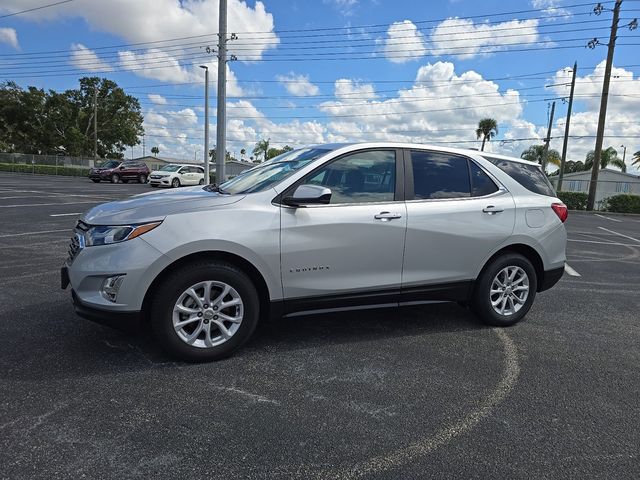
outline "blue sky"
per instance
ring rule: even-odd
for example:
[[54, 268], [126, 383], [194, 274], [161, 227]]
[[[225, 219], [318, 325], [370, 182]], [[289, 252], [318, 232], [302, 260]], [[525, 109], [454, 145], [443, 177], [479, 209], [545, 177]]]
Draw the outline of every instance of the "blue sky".
[[[278, 146], [349, 140], [399, 140], [478, 147], [473, 130], [482, 116], [491, 116], [499, 121], [499, 136], [488, 149], [515, 155], [545, 136], [549, 98], [557, 98], [552, 147], [560, 150], [567, 106], [559, 99], [569, 94], [566, 86], [544, 87], [569, 81], [571, 73], [563, 70], [578, 61], [578, 86], [571, 133], [577, 137], [570, 140], [569, 159], [580, 160], [593, 148], [606, 47], [585, 48], [588, 39], [595, 37], [607, 43], [612, 12], [605, 10], [597, 17], [592, 11], [594, 4], [558, 0], [484, 1], [480, 12], [476, 1], [462, 0], [433, 2], [402, 0], [266, 0], [262, 2], [229, 0], [229, 33], [236, 32], [239, 40], [230, 41], [230, 49], [239, 59], [229, 63], [228, 148], [237, 155], [242, 147], [250, 152], [256, 140], [267, 137]], [[212, 68], [211, 77], [215, 81], [215, 54], [206, 55], [205, 46], [216, 47], [217, 0], [111, 0], [76, 0], [50, 8], [0, 19], [0, 79], [55, 90], [73, 89], [82, 73], [109, 77], [140, 99], [145, 114], [146, 152], [159, 145], [162, 157], [202, 158], [203, 116], [203, 74], [197, 65], [205, 62]], [[640, 105], [640, 30], [620, 29], [605, 144], [614, 146], [622, 157], [622, 144], [627, 145], [627, 164], [633, 152], [640, 150], [640, 123], [636, 121]], [[48, 0], [2, 0], [0, 15], [46, 4]], [[621, 27], [640, 14], [640, 1], [623, 1]], [[215, 139], [215, 84], [211, 85], [211, 137]], [[142, 145], [126, 155], [142, 155]]]

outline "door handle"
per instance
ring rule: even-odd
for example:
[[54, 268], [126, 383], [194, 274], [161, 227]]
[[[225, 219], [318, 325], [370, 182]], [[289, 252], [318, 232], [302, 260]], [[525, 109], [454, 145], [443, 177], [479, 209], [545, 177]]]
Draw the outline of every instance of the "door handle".
[[389, 221], [393, 219], [398, 219], [402, 217], [402, 215], [398, 213], [392, 213], [387, 211], [383, 211], [378, 214], [374, 215], [374, 218], [378, 220], [385, 221]]
[[485, 213], [492, 215], [503, 212], [505, 210], [502, 208], [496, 207], [492, 205], [490, 205], [486, 207], [481, 210]]

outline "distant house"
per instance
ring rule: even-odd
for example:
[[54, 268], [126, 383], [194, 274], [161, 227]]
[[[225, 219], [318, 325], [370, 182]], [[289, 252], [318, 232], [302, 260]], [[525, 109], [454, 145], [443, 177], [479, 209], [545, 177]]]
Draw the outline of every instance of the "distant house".
[[[611, 196], [624, 193], [640, 195], [640, 175], [636, 175], [605, 168], [599, 171], [598, 184], [596, 192], [596, 208], [600, 209], [602, 204], [603, 200]], [[562, 190], [568, 192], [581, 192], [588, 193], [591, 176], [591, 171], [585, 171], [581, 172], [569, 173], [563, 176], [563, 181]], [[548, 178], [556, 188], [558, 176], [552, 176]]]
[[[203, 166], [203, 161], [197, 162], [167, 157], [144, 156], [130, 160], [136, 162], [142, 162], [146, 164], [150, 170], [158, 170], [164, 166], [170, 164], [179, 164], [196, 165]], [[234, 160], [226, 161], [225, 174], [227, 178], [236, 176], [248, 169], [255, 167], [256, 165], [251, 163]], [[216, 168], [215, 162], [210, 162], [210, 169], [215, 174]]]

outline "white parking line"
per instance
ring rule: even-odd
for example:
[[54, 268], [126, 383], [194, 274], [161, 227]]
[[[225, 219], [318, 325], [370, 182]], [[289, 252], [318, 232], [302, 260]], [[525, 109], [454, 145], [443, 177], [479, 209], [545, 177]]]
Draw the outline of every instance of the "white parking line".
[[67, 229], [54, 230], [46, 231], [28, 232], [13, 234], [6, 234], [0, 235], [0, 238], [4, 238], [21, 236], [34, 235], [46, 234], [50, 233], [71, 232], [71, 228], [65, 228]]
[[72, 213], [55, 214], [51, 214], [48, 216], [53, 217], [72, 216], [76, 215], [80, 215], [82, 213], [80, 212], [76, 212]]
[[605, 242], [589, 240], [572, 239], [568, 239], [568, 241], [573, 242], [596, 244], [608, 245], [621, 246], [638, 247], [638, 245], [634, 244], [627, 244], [615, 242]]
[[575, 270], [565, 262], [564, 270], [568, 275], [576, 277], [580, 277], [581, 275]]
[[608, 220], [621, 223], [623, 221], [621, 220], [608, 217], [598, 214], [594, 214], [595, 216]]
[[600, 229], [619, 236], [632, 240], [639, 243], [640, 245], [640, 240], [636, 239], [636, 238], [607, 229], [603, 227], [597, 227]]
[[95, 201], [82, 201], [80, 202], [76, 202], [54, 203], [31, 204], [9, 205], [0, 205], [0, 208], [8, 208], [27, 207], [46, 206], [69, 205], [74, 205], [92, 203], [100, 203]]

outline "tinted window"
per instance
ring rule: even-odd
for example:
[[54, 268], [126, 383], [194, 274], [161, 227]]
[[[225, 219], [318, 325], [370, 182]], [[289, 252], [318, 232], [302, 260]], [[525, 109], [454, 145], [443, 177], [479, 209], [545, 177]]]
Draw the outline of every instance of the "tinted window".
[[327, 186], [332, 192], [330, 204], [345, 203], [389, 202], [394, 200], [395, 186], [395, 151], [367, 151], [346, 156], [327, 165], [309, 176], [303, 183]]
[[469, 160], [472, 190], [472, 196], [485, 196], [498, 191], [498, 188], [488, 175], [477, 165], [473, 162]]
[[483, 157], [498, 167], [527, 189], [532, 192], [543, 195], [555, 197], [556, 193], [546, 176], [537, 166], [520, 163], [483, 155]]
[[432, 199], [470, 197], [470, 186], [469, 171], [466, 158], [437, 152], [411, 151], [411, 159], [413, 171], [415, 199]]

